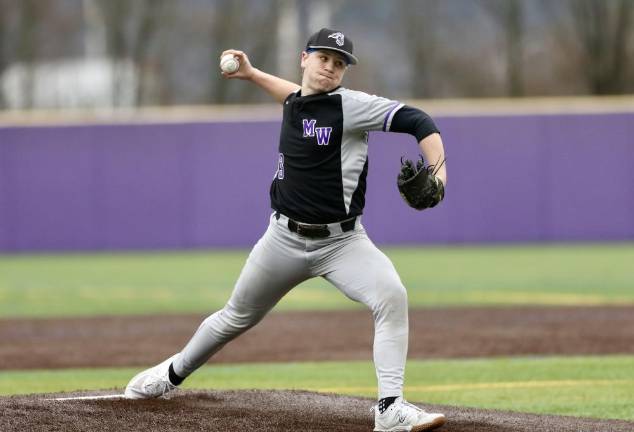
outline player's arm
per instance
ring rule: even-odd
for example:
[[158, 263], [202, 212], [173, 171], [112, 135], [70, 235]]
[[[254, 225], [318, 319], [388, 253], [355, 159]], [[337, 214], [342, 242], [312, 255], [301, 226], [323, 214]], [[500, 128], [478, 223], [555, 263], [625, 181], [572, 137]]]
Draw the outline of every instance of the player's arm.
[[257, 85], [264, 90], [280, 103], [284, 102], [288, 95], [299, 90], [300, 86], [294, 83], [264, 72], [252, 66], [246, 54], [242, 51], [229, 49], [223, 52], [220, 57], [229, 54], [233, 54], [240, 61], [240, 67], [236, 72], [232, 73], [221, 72], [224, 77], [230, 79], [241, 79], [250, 81]]
[[[430, 116], [416, 108], [405, 105], [397, 111], [392, 120], [389, 131], [407, 133], [416, 137], [419, 147], [426, 162], [434, 165], [442, 163], [445, 159], [445, 154], [443, 142], [438, 130]], [[444, 162], [436, 174], [442, 181], [445, 186], [447, 182], [446, 164]]]
[[447, 182], [446, 163], [443, 163], [445, 160], [444, 146], [440, 134], [436, 132], [424, 138], [419, 142], [419, 146], [425, 160], [429, 163], [434, 165], [442, 163], [440, 167], [436, 173], [436, 176], [440, 178], [446, 187]]

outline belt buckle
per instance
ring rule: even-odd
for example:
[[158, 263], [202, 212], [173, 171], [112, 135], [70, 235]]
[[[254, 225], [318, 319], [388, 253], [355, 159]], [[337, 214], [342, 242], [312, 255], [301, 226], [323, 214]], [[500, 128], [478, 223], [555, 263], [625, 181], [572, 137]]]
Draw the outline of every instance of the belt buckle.
[[330, 231], [326, 225], [318, 225], [314, 226], [297, 223], [297, 233], [302, 236], [310, 238], [324, 238], [329, 237]]

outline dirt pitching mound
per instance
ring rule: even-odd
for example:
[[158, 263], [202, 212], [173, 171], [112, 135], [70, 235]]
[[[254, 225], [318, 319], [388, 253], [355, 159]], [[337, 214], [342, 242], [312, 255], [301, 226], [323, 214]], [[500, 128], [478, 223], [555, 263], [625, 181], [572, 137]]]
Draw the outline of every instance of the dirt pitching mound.
[[[263, 432], [292, 431], [326, 431], [367, 432], [373, 430], [372, 400], [335, 395], [290, 391], [180, 391], [169, 400], [130, 401], [121, 399], [109, 400], [53, 401], [46, 398], [71, 395], [43, 395], [0, 398], [0, 431], [84, 431], [88, 430], [165, 431], [259, 431]], [[544, 416], [498, 411], [427, 405], [428, 410], [446, 413], [449, 422], [438, 430], [443, 432], [536, 431], [605, 431], [634, 431], [634, 422], [613, 421], [554, 416]], [[94, 392], [90, 395], [105, 393]]]

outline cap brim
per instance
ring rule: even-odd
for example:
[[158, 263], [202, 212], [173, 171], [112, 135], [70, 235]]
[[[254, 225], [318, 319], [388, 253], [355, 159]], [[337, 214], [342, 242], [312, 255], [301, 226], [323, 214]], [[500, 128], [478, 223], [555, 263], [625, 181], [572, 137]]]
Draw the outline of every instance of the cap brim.
[[306, 48], [312, 49], [316, 49], [329, 50], [337, 52], [343, 55], [348, 60], [348, 64], [356, 65], [358, 61], [356, 57], [353, 55], [341, 49], [334, 48], [329, 46], [322, 46], [310, 45]]

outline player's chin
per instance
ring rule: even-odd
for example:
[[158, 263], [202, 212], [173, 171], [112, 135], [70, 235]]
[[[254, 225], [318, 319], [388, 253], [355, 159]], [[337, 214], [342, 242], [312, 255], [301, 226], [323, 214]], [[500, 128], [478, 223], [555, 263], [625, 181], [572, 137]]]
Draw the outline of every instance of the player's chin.
[[318, 81], [319, 86], [319, 90], [323, 92], [328, 92], [335, 89], [335, 88], [339, 86], [339, 81], [335, 80], [331, 78], [323, 77], [321, 77]]

